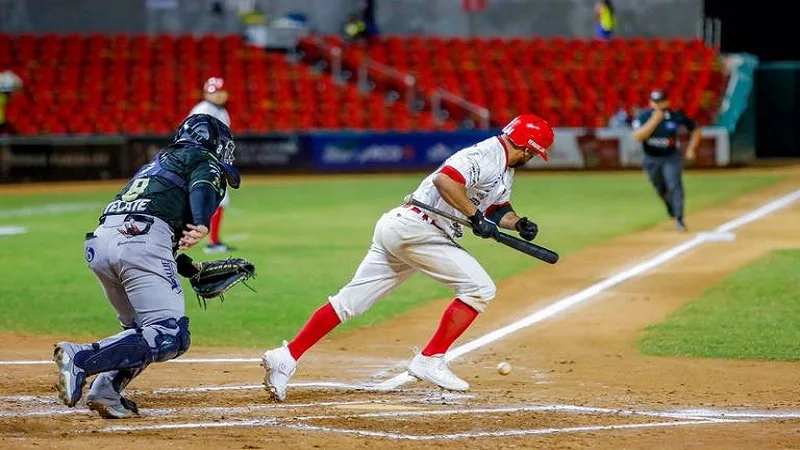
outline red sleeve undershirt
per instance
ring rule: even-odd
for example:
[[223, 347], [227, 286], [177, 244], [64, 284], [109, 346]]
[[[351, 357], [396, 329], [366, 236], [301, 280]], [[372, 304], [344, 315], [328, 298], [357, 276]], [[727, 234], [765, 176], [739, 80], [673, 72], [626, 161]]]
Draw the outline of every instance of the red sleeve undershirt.
[[466, 183], [465, 177], [456, 169], [451, 166], [447, 165], [439, 169], [439, 173], [446, 175], [455, 181], [463, 185], [467, 184]]

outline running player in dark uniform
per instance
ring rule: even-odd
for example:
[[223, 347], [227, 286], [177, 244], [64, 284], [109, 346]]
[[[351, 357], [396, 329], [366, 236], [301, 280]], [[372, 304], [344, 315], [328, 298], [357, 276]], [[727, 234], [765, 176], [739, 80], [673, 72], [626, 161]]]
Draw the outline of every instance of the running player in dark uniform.
[[643, 165], [650, 181], [665, 204], [669, 215], [673, 218], [679, 231], [687, 231], [684, 219], [684, 190], [682, 181], [683, 157], [679, 151], [679, 142], [677, 136], [680, 128], [684, 127], [692, 134], [685, 154], [686, 160], [694, 160], [701, 137], [701, 132], [694, 122], [681, 111], [674, 111], [669, 108], [669, 101], [663, 91], [653, 91], [650, 96], [650, 108], [645, 110], [632, 122], [634, 139], [643, 143], [644, 159]]
[[102, 212], [97, 229], [86, 236], [85, 254], [88, 265], [100, 282], [106, 297], [116, 311], [123, 332], [91, 344], [57, 343], [53, 357], [59, 368], [59, 398], [68, 406], [73, 407], [80, 399], [87, 378], [98, 373], [87, 395], [87, 406], [105, 418], [123, 418], [138, 414], [136, 404], [121, 395], [124, 388], [150, 364], [177, 358], [190, 347], [189, 319], [185, 316], [184, 297], [177, 274], [189, 277], [198, 272], [189, 256], [175, 252], [191, 248], [207, 235], [210, 219], [229, 186], [239, 188], [240, 177], [233, 165], [235, 145], [229, 127], [211, 115], [199, 114], [188, 117], [179, 127], [173, 143], [160, 151], [152, 161], [142, 167]]

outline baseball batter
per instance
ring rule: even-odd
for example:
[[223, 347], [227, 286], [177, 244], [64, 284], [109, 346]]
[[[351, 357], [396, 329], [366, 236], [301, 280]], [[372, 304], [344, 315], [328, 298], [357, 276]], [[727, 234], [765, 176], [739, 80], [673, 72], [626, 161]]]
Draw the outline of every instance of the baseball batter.
[[[364, 313], [376, 302], [418, 270], [455, 290], [455, 298], [445, 311], [438, 328], [424, 349], [413, 358], [408, 367], [410, 375], [449, 390], [466, 391], [470, 385], [450, 371], [444, 358], [445, 353], [495, 297], [495, 284], [477, 260], [455, 242], [465, 234], [460, 224], [438, 217], [433, 217], [410, 205], [402, 205], [383, 215], [376, 224], [372, 244], [351, 281], [314, 313], [293, 340], [263, 354], [261, 363], [266, 370], [264, 383], [274, 398], [280, 401], [285, 400], [287, 385], [297, 366], [297, 362], [306, 351], [341, 323]], [[503, 129], [503, 133], [457, 152], [432, 174], [424, 179], [412, 196], [418, 200], [469, 220], [474, 234], [483, 238], [492, 238], [498, 231], [498, 227], [515, 230], [526, 240], [533, 240], [539, 231], [537, 225], [529, 219], [517, 216], [510, 202], [514, 170], [538, 154], [547, 161], [547, 152], [554, 139], [553, 130], [546, 121], [532, 114], [516, 117]]]
[[81, 397], [86, 378], [98, 373], [87, 395], [87, 406], [105, 418], [125, 418], [139, 413], [136, 404], [122, 396], [123, 389], [150, 364], [177, 358], [190, 347], [189, 319], [184, 314], [184, 297], [177, 274], [190, 277], [199, 271], [197, 267], [185, 254], [176, 255], [176, 250], [190, 248], [207, 235], [211, 216], [224, 195], [227, 185], [237, 189], [241, 179], [232, 165], [235, 146], [229, 129], [224, 123], [208, 115], [192, 115], [180, 125], [173, 143], [160, 151], [152, 161], [142, 167], [102, 212], [97, 229], [86, 236], [85, 255], [88, 265], [99, 281], [107, 299], [115, 310], [123, 332], [91, 344], [61, 342], [56, 345], [53, 357], [59, 368], [58, 390], [60, 399], [68, 406], [73, 407]]
[[633, 137], [642, 143], [644, 154], [643, 166], [651, 183], [663, 201], [670, 217], [674, 219], [677, 230], [683, 232], [687, 231], [684, 219], [684, 204], [685, 198], [682, 180], [683, 164], [683, 157], [679, 151], [678, 132], [682, 126], [692, 134], [685, 155], [687, 160], [694, 160], [696, 151], [701, 139], [701, 130], [683, 112], [671, 110], [669, 101], [665, 93], [657, 90], [650, 94], [650, 108], [644, 111], [631, 123], [634, 128]]
[[[230, 128], [231, 122], [229, 114], [225, 107], [228, 100], [228, 93], [225, 87], [225, 83], [223, 79], [219, 77], [211, 77], [205, 82], [203, 87], [204, 99], [192, 108], [188, 116], [196, 114], [208, 114], [218, 119]], [[228, 207], [230, 200], [228, 191], [226, 191], [222, 201], [212, 217], [210, 227], [209, 242], [203, 250], [207, 253], [225, 253], [234, 249], [221, 242], [220, 237], [220, 230], [225, 210]]]

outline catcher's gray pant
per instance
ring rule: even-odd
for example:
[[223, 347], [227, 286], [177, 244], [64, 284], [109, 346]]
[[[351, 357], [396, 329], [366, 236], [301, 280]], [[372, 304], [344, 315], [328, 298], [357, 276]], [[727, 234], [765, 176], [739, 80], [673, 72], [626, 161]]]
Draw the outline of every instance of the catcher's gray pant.
[[657, 156], [645, 155], [643, 162], [643, 166], [651, 183], [655, 188], [658, 194], [664, 202], [669, 215], [674, 218], [683, 218], [684, 210], [684, 190], [682, 182], [683, 161], [680, 153], [676, 151], [674, 154], [665, 156]]
[[[85, 241], [85, 254], [88, 265], [98, 279], [108, 300], [117, 313], [118, 319], [126, 331], [100, 341], [102, 348], [110, 348], [118, 344], [121, 352], [136, 348], [128, 344], [138, 333], [148, 345], [156, 362], [175, 354], [173, 347], [177, 347], [188, 338], [188, 325], [172, 326], [184, 316], [185, 309], [183, 292], [178, 277], [173, 250], [173, 232], [165, 222], [153, 216], [132, 214], [107, 216], [104, 221]], [[118, 393], [148, 365], [144, 362], [141, 367], [119, 371], [114, 370], [99, 375], [92, 387], [93, 392], [111, 384]], [[180, 354], [186, 348], [178, 348]], [[137, 359], [131, 354], [130, 360]]]
[[179, 281], [173, 250], [173, 232], [165, 222], [155, 217], [135, 214], [107, 216], [105, 220], [85, 242], [86, 259], [90, 268], [98, 279], [108, 300], [116, 311], [121, 324], [126, 327], [139, 327], [170, 318], [179, 318], [184, 316], [185, 309], [183, 292]]

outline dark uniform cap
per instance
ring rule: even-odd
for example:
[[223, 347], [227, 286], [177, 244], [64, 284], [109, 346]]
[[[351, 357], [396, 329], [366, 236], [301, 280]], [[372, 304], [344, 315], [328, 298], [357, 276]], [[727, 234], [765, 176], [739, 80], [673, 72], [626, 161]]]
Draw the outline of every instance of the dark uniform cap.
[[655, 90], [651, 92], [650, 96], [650, 100], [657, 102], [668, 100], [667, 96], [665, 92], [661, 90]]

